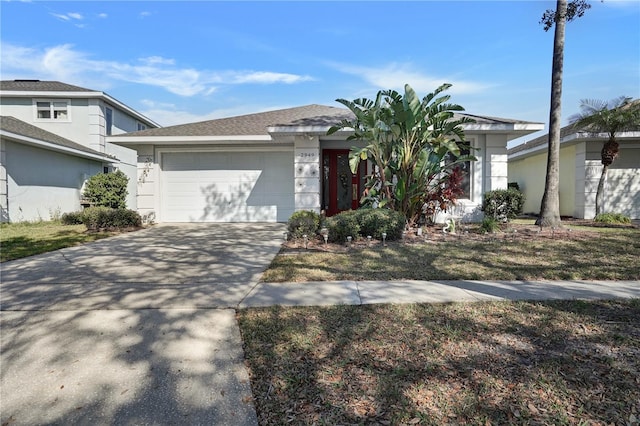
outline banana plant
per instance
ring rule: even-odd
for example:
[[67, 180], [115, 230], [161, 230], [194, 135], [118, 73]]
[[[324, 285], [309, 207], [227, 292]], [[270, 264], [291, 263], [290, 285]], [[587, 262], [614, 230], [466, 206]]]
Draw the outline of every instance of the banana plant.
[[[328, 135], [341, 130], [353, 130], [348, 140], [365, 141], [365, 146], [352, 148], [350, 154], [350, 166], [354, 174], [361, 161], [370, 161], [373, 166], [372, 173], [368, 176], [361, 203], [394, 209], [404, 214], [409, 225], [414, 225], [423, 213], [426, 203], [438, 197], [451, 180], [452, 172], [462, 161], [475, 161], [475, 157], [461, 154], [461, 148], [469, 148], [469, 143], [465, 139], [462, 125], [474, 121], [467, 117], [457, 117], [454, 113], [465, 110], [460, 105], [449, 103], [450, 96], [440, 94], [450, 88], [451, 84], [444, 84], [421, 99], [407, 83], [403, 94], [393, 90], [378, 91], [375, 100], [362, 98], [351, 101], [343, 99], [336, 100], [347, 107], [356, 117], [351, 120], [344, 120], [329, 130]], [[448, 199], [447, 203], [455, 202], [455, 199]]]

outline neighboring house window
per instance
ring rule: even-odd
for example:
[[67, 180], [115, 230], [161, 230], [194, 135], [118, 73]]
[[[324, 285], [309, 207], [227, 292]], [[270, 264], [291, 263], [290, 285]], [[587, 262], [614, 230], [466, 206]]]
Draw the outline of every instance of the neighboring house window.
[[139, 131], [148, 129], [147, 128], [147, 126], [139, 122], [137, 124], [137, 130]]
[[42, 120], [52, 120], [69, 121], [69, 114], [68, 109], [69, 103], [68, 101], [50, 100], [36, 100], [37, 119]]
[[105, 110], [106, 130], [106, 135], [108, 136], [112, 135], [113, 117], [113, 111], [112, 109], [107, 107]]

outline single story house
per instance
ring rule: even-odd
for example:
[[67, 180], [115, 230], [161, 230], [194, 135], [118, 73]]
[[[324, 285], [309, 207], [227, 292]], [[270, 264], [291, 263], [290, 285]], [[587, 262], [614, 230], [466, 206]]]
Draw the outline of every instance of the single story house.
[[[357, 207], [367, 168], [365, 163], [355, 175], [350, 172], [347, 155], [354, 142], [346, 140], [350, 132], [342, 131], [327, 137], [328, 129], [342, 120], [352, 118], [350, 110], [331, 106], [308, 105], [299, 107], [107, 136], [106, 142], [137, 151], [137, 208], [143, 218], [157, 222], [285, 222], [294, 211], [309, 209], [329, 215]], [[478, 161], [469, 164], [469, 175], [461, 205], [467, 220], [479, 219], [479, 210], [484, 192], [507, 187], [507, 142], [543, 129], [543, 124], [502, 118], [468, 115], [476, 121], [464, 125], [466, 136], [474, 148]]]
[[85, 180], [93, 174], [116, 170], [122, 170], [129, 178], [127, 206], [136, 210], [137, 172], [137, 153], [133, 150], [106, 142], [106, 138], [111, 135], [145, 129], [160, 127], [155, 122], [105, 93], [56, 81], [24, 80], [2, 80], [0, 84], [0, 111], [2, 126], [0, 144], [2, 155], [0, 159], [0, 204], [2, 221], [19, 221], [48, 220], [52, 215], [80, 209], [81, 188]]
[[[608, 137], [605, 133], [596, 135], [578, 130], [571, 126], [561, 128], [560, 147], [560, 215], [590, 219], [595, 216], [595, 197], [602, 169], [601, 158], [601, 150]], [[608, 170], [604, 193], [604, 211], [624, 214], [633, 219], [640, 219], [640, 130], [617, 133], [616, 139], [619, 143], [620, 148], [618, 156]], [[548, 135], [544, 135], [508, 150], [508, 171], [509, 181], [518, 183], [526, 198], [524, 209], [526, 213], [538, 214], [544, 190], [548, 145]]]

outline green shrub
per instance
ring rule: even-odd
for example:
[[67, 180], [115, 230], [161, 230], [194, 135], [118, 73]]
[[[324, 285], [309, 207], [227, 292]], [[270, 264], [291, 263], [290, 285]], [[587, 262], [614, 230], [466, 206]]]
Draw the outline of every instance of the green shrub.
[[500, 228], [499, 222], [493, 217], [491, 216], [485, 216], [481, 224], [480, 229], [483, 232], [488, 233], [492, 233], [497, 232]]
[[351, 236], [355, 241], [360, 234], [360, 226], [358, 222], [356, 214], [357, 211], [350, 210], [352, 211], [345, 211], [338, 214], [327, 219], [326, 224], [326, 228], [328, 229], [329, 237], [329, 241], [340, 243], [342, 243], [346, 241], [347, 236]]
[[516, 189], [511, 188], [506, 190], [496, 190], [486, 192], [483, 197], [482, 211], [488, 216], [493, 217], [495, 220], [505, 222], [516, 217], [522, 213], [525, 199], [524, 195]]
[[128, 178], [121, 170], [111, 173], [103, 173], [92, 176], [87, 180], [83, 195], [90, 202], [97, 207], [107, 207], [121, 209], [126, 208], [126, 203]]
[[297, 211], [292, 214], [288, 221], [288, 233], [294, 238], [300, 238], [304, 235], [308, 235], [310, 237], [314, 236], [318, 230], [320, 223], [320, 215], [314, 211], [308, 210], [304, 210], [300, 211]]
[[402, 238], [402, 233], [405, 228], [405, 218], [401, 213], [393, 210], [380, 208], [373, 209], [371, 208], [363, 208], [356, 211], [356, 217], [360, 227], [360, 236], [365, 237], [370, 235], [374, 238], [381, 240], [383, 232], [387, 234], [387, 240], [396, 240]]
[[329, 234], [329, 240], [333, 242], [345, 242], [348, 235], [355, 239], [371, 236], [377, 239], [382, 239], [382, 233], [386, 233], [388, 241], [400, 239], [405, 228], [406, 220], [402, 214], [396, 211], [382, 208], [361, 208], [363, 209], [342, 212], [332, 217], [328, 218], [326, 224]]
[[614, 224], [627, 224], [631, 223], [630, 218], [623, 214], [619, 213], [604, 213], [597, 215], [594, 219], [594, 221], [599, 223]]
[[83, 222], [88, 230], [94, 231], [104, 229], [121, 229], [133, 227], [139, 227], [143, 224], [140, 215], [136, 212], [132, 210], [120, 209], [114, 209], [106, 207], [91, 207], [84, 210], [83, 215]]
[[83, 212], [81, 211], [78, 211], [74, 212], [70, 212], [62, 214], [60, 219], [62, 224], [65, 225], [74, 225], [83, 224]]

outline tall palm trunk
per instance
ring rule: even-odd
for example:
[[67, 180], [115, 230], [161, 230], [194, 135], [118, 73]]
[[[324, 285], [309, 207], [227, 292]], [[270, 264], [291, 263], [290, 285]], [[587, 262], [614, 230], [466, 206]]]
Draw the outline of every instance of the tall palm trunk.
[[554, 40], [550, 107], [549, 134], [547, 168], [544, 193], [542, 198], [540, 215], [535, 223], [540, 226], [555, 226], [560, 223], [559, 196], [559, 161], [561, 117], [561, 105], [563, 74], [563, 65], [567, 0], [557, 0]]

